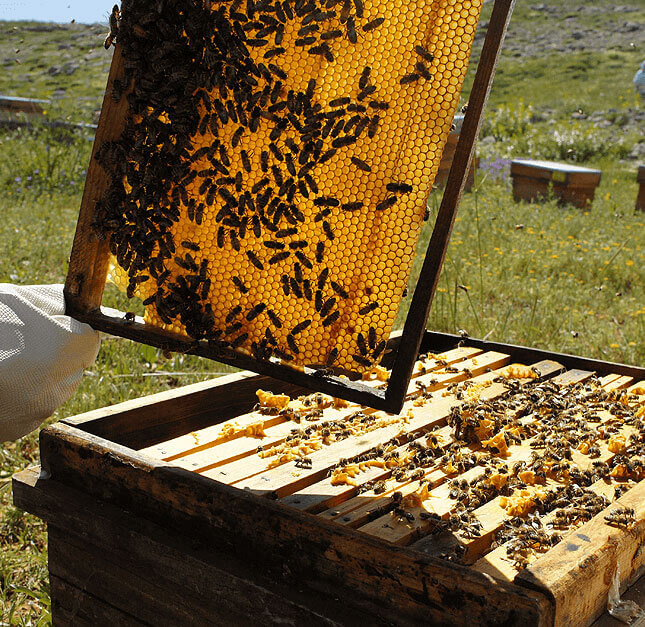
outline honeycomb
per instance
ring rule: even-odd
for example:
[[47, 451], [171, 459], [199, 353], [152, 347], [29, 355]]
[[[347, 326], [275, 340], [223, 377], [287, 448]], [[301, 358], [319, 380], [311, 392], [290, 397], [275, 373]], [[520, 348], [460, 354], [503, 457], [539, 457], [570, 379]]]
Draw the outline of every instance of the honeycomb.
[[127, 122], [120, 139], [100, 145], [96, 157], [111, 176], [111, 184], [96, 208], [94, 227], [108, 240], [114, 257], [110, 278], [131, 296], [143, 299], [147, 324], [223, 344], [263, 359], [277, 359], [293, 365], [332, 366], [362, 372], [379, 364], [406, 285], [426, 210], [426, 203], [457, 105], [483, 0], [392, 0], [266, 0], [147, 3], [123, 0], [118, 36], [125, 67], [123, 78], [113, 82], [112, 98], [128, 98]]

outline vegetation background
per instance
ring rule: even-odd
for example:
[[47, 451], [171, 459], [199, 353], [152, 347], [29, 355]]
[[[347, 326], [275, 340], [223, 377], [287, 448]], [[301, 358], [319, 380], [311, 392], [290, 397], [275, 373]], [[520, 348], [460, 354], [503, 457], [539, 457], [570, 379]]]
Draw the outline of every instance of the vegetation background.
[[[612, 1], [524, 0], [517, 5], [498, 70], [478, 147], [480, 162], [475, 188], [463, 199], [428, 326], [448, 333], [463, 329], [474, 336], [641, 365], [645, 364], [645, 213], [634, 213], [637, 163], [645, 161], [644, 106], [632, 89], [632, 78], [643, 58], [645, 19], [640, 0], [626, 0], [618, 7]], [[0, 127], [0, 281], [25, 284], [63, 282], [92, 143], [91, 129], [71, 130], [40, 126], [10, 130]], [[0, 22], [0, 94], [48, 99], [45, 119], [83, 123], [96, 122], [112, 54], [103, 49], [105, 25]], [[37, 432], [16, 442], [0, 443], [0, 625], [37, 625], [50, 623], [45, 524], [11, 506], [10, 476], [17, 470], [38, 462]], [[219, 364], [181, 355], [166, 359], [152, 348], [105, 335], [97, 362], [89, 369], [77, 394], [57, 411], [52, 420], [214, 376], [229, 369]], [[586, 211], [558, 206], [552, 199], [538, 204], [512, 202], [509, 160], [515, 157], [540, 158], [574, 162], [602, 169], [602, 180], [593, 203]], [[109, 289], [105, 304], [123, 306], [123, 296]], [[442, 191], [436, 190], [428, 200], [432, 214], [439, 206]], [[419, 246], [427, 244], [432, 218]], [[483, 32], [478, 37], [473, 56], [477, 58]], [[485, 4], [484, 24], [492, 2]]]

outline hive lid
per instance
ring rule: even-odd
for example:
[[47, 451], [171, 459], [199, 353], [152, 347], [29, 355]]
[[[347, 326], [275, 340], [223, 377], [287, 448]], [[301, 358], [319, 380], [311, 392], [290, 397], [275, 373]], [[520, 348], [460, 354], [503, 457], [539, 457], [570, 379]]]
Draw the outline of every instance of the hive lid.
[[590, 184], [597, 185], [601, 177], [601, 171], [596, 169], [589, 168], [566, 163], [537, 160], [516, 159], [511, 162], [511, 176], [525, 176], [545, 180], [553, 180], [554, 182], [567, 183]]
[[[496, 0], [453, 166], [403, 333], [386, 391], [337, 376], [372, 370], [387, 354], [387, 342], [407, 281], [426, 209], [425, 205], [458, 102], [482, 0], [381, 2], [374, 0], [302, 0], [195, 3], [186, 1], [155, 7], [132, 1], [122, 3], [117, 43], [83, 197], [66, 286], [68, 313], [106, 331], [148, 343], [207, 356], [379, 408], [400, 409], [435, 289], [502, 40], [513, 2]], [[143, 321], [100, 311], [103, 288], [108, 277], [146, 305]]]

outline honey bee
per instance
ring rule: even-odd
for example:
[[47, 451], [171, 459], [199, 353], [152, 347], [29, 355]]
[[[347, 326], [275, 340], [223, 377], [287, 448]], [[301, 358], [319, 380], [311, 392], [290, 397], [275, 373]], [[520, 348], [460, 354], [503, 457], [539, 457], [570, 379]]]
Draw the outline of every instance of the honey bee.
[[[351, 356], [353, 360], [362, 366], [370, 368], [373, 364], [371, 360], [359, 354], [355, 354]], [[325, 326], [324, 321], [323, 322], [323, 326]]]
[[299, 323], [292, 329], [291, 334], [295, 336], [296, 335], [297, 335], [303, 331], [311, 325], [312, 321], [311, 322], [310, 318]]
[[244, 294], [248, 293], [248, 288], [244, 283], [238, 276], [234, 276], [233, 278], [232, 276], [232, 281], [236, 287], [240, 290], [241, 293]]
[[248, 333], [242, 333], [234, 339], [231, 343], [231, 348], [235, 349], [239, 347], [248, 339], [249, 335]]
[[428, 62], [432, 62], [434, 59], [434, 55], [430, 53], [423, 47], [419, 45], [418, 45], [416, 46], [415, 47], [415, 51], [424, 59]]
[[329, 314], [336, 303], [338, 299], [331, 297], [325, 301], [321, 308], [319, 313], [322, 318], [326, 318]]
[[415, 66], [416, 71], [425, 79], [428, 80], [432, 78], [432, 76], [425, 64], [422, 62], [418, 62]]
[[362, 28], [364, 32], [368, 32], [377, 28], [382, 25], [385, 20], [385, 18], [379, 17], [381, 18], [376, 18], [372, 20], [366, 24]]
[[377, 204], [375, 208], [376, 211], [382, 211], [387, 209], [395, 204], [398, 200], [396, 196], [390, 196]]
[[610, 524], [623, 527], [630, 528], [634, 525], [636, 521], [634, 508], [628, 507], [620, 507], [611, 511], [608, 515], [604, 516], [604, 519]]
[[322, 320], [322, 326], [325, 327], [329, 326], [335, 322], [337, 321], [340, 316], [340, 312], [339, 313], [338, 309]]
[[319, 163], [324, 163], [329, 160], [337, 153], [337, 149], [330, 149], [323, 153], [319, 160]]
[[247, 313], [246, 318], [247, 321], [251, 321], [253, 320], [266, 310], [267, 306], [265, 303], [260, 303], [255, 306]]
[[332, 348], [326, 359], [326, 366], [331, 367], [336, 360], [339, 352], [337, 348]]
[[231, 322], [241, 313], [242, 309], [242, 307], [238, 305], [231, 309], [225, 318], [225, 321], [227, 324]]
[[354, 18], [349, 16], [346, 23], [347, 33], [348, 40], [353, 44], [357, 44], [357, 35]]
[[372, 169], [370, 165], [366, 162], [365, 161], [354, 156], [351, 157], [351, 162], [358, 168], [363, 171], [368, 172], [368, 173], [372, 171]]
[[378, 129], [378, 126], [380, 122], [380, 116], [375, 114], [370, 120], [368, 126], [368, 134], [369, 138], [374, 138], [375, 135]]
[[246, 254], [249, 259], [254, 266], [260, 270], [264, 270], [264, 265], [253, 251], [247, 251]]
[[358, 313], [360, 314], [358, 315], [366, 315], [378, 308], [381, 305], [376, 301], [373, 302], [359, 309]]
[[291, 253], [288, 251], [284, 251], [275, 254], [269, 259], [268, 263], [271, 265], [275, 264], [279, 262], [283, 261], [289, 257], [290, 257]]
[[323, 226], [323, 230], [328, 238], [329, 240], [333, 241], [334, 239], [334, 233], [328, 221], [324, 220], [322, 226]]
[[386, 185], [386, 190], [395, 193], [409, 193], [414, 190], [411, 185], [404, 183], [391, 182]]
[[405, 85], [410, 84], [417, 81], [421, 78], [421, 75], [417, 72], [413, 72], [405, 75], [401, 78], [399, 82], [401, 85]]
[[299, 354], [300, 351], [298, 345], [294, 336], [291, 333], [287, 335], [287, 343], [289, 347], [294, 353]]
[[109, 24], [110, 30], [104, 41], [104, 47], [107, 51], [113, 44], [114, 46], [117, 41], [119, 30], [120, 20], [121, 16], [119, 6], [115, 4], [113, 7], [109, 17]]
[[357, 100], [362, 101], [372, 94], [376, 91], [376, 87], [373, 85], [368, 85], [363, 89], [361, 90], [357, 96]]

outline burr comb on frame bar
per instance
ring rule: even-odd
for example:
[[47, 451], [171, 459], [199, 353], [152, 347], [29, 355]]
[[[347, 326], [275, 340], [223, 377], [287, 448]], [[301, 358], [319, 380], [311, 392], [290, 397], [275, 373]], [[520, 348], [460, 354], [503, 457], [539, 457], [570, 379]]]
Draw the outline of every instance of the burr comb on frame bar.
[[[243, 4], [235, 2], [178, 3], [158, 13], [139, 2], [123, 2], [118, 38], [88, 173], [65, 288], [68, 313], [100, 330], [162, 348], [199, 355], [379, 409], [399, 412], [418, 351], [467, 174], [498, 57], [514, 1], [495, 0], [458, 146], [398, 348], [389, 353], [389, 336], [408, 278], [425, 211], [425, 204], [458, 101], [482, 0], [391, 3], [374, 2], [295, 2]], [[145, 303], [144, 320], [100, 307], [107, 277]], [[392, 366], [387, 387], [381, 390], [357, 380], [383, 361]]]

